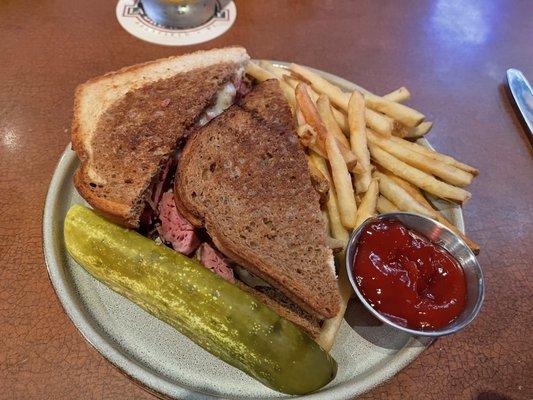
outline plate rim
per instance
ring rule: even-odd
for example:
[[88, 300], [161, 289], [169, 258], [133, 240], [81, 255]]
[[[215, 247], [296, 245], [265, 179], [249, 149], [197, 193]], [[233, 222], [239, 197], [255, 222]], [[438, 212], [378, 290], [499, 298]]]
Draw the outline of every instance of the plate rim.
[[[135, 383], [151, 393], [155, 392], [160, 395], [175, 398], [186, 396], [190, 398], [216, 399], [221, 397], [196, 391], [191, 388], [183, 387], [143, 367], [134, 359], [124, 354], [97, 329], [98, 322], [83, 312], [84, 307], [73, 289], [69, 287], [61, 257], [58, 241], [62, 241], [63, 221], [57, 216], [58, 210], [56, 206], [61, 200], [61, 187], [64, 181], [72, 178], [72, 167], [78, 160], [69, 143], [60, 158], [53, 173], [44, 203], [42, 232], [43, 238], [43, 251], [45, 263], [51, 283], [64, 311], [82, 336], [94, 349]], [[329, 399], [348, 399], [366, 392], [390, 379], [417, 358], [432, 342], [411, 336], [403, 348], [397, 351], [388, 361], [394, 360], [395, 367], [366, 370], [354, 383], [353, 379], [330, 388], [301, 397], [308, 399], [319, 399], [325, 396]], [[330, 73], [309, 67], [310, 69], [346, 89], [355, 89], [355, 85], [345, 79]], [[464, 219], [461, 207], [457, 214], [459, 229], [464, 231]], [[270, 60], [273, 64], [286, 68], [290, 63], [280, 61]], [[426, 139], [421, 140], [426, 146], [432, 147]]]

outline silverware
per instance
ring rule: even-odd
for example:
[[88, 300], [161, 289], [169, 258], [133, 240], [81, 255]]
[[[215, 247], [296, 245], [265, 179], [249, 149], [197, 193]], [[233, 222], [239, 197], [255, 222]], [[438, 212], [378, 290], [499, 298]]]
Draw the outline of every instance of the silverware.
[[507, 72], [508, 85], [515, 101], [529, 130], [528, 134], [530, 141], [533, 141], [533, 91], [529, 83], [521, 71], [514, 69], [508, 69]]
[[[395, 212], [380, 215], [366, 220], [360, 227], [352, 232], [346, 251], [346, 269], [351, 284], [361, 303], [378, 319], [390, 326], [413, 335], [434, 337], [452, 334], [466, 327], [479, 313], [484, 297], [484, 282], [482, 269], [475, 256], [463, 240], [457, 235], [443, 225], [429, 218], [415, 214], [402, 212]], [[418, 233], [444, 248], [460, 263], [465, 275], [467, 287], [467, 302], [464, 310], [452, 323], [441, 329], [424, 331], [407, 328], [393, 322], [373, 308], [364, 297], [357, 286], [352, 270], [360, 235], [369, 224], [386, 220], [397, 220], [413, 231]]]

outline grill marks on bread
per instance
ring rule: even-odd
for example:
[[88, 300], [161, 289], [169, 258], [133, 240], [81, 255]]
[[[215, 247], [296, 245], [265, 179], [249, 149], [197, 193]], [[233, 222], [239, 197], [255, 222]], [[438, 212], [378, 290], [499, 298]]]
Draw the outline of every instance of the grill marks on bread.
[[257, 86], [245, 99], [241, 106], [235, 105], [198, 132], [188, 141], [179, 162], [175, 189], [178, 208], [195, 225], [205, 227], [219, 249], [229, 257], [269, 283], [305, 310], [323, 318], [330, 318], [338, 313], [339, 305], [338, 286], [332, 269], [333, 255], [326, 243], [326, 226], [321, 214], [318, 195], [312, 186], [305, 155], [297, 140], [290, 111], [277, 81], [267, 81]]
[[101, 117], [91, 141], [90, 152], [85, 152], [80, 156], [84, 162], [75, 179], [76, 185], [89, 202], [94, 199], [97, 203], [102, 200], [121, 205], [123, 213], [127, 215], [126, 221], [119, 221], [128, 226], [138, 227], [139, 217], [144, 208], [145, 199], [150, 195], [149, 190], [153, 181], [159, 174], [160, 170], [176, 148], [178, 141], [185, 136], [201, 114], [211, 103], [220, 87], [232, 79], [237, 66], [232, 63], [224, 63], [195, 70], [157, 81], [127, 93], [124, 97], [114, 103]]

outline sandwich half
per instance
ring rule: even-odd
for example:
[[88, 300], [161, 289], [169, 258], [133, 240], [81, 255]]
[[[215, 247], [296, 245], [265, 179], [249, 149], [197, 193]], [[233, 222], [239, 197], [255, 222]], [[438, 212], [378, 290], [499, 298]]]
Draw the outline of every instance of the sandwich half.
[[[333, 253], [327, 244], [327, 227], [320, 208], [319, 195], [313, 186], [304, 151], [298, 141], [291, 112], [277, 80], [269, 80], [258, 85], [238, 104], [232, 106], [190, 137], [179, 158], [174, 187], [176, 206], [180, 213], [196, 227], [205, 228], [216, 247], [228, 258], [265, 284], [255, 285], [250, 289], [274, 300], [287, 318], [300, 325], [310, 333], [316, 335], [321, 320], [335, 316], [339, 310], [340, 298], [335, 274]], [[302, 324], [302, 317], [310, 324]]]
[[172, 57], [130, 67], [95, 78], [79, 86], [76, 91], [72, 129], [72, 147], [82, 162], [75, 174], [74, 183], [78, 191], [92, 207], [109, 219], [126, 227], [138, 229], [148, 204], [155, 201], [152, 196], [156, 183], [168, 167], [169, 163], [181, 141], [196, 127], [202, 125], [233, 103], [235, 94], [243, 77], [243, 66], [250, 58], [243, 47], [231, 47]]

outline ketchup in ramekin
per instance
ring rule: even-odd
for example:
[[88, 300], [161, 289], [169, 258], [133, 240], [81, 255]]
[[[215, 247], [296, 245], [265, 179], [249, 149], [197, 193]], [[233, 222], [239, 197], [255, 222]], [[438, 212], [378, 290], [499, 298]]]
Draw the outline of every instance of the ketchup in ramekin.
[[444, 248], [411, 231], [397, 220], [385, 220], [369, 224], [361, 234], [353, 266], [353, 275], [359, 290], [370, 305], [388, 319], [397, 324], [411, 329], [422, 330], [439, 329], [453, 322], [461, 313], [465, 307], [467, 295], [466, 281], [462, 267]]

